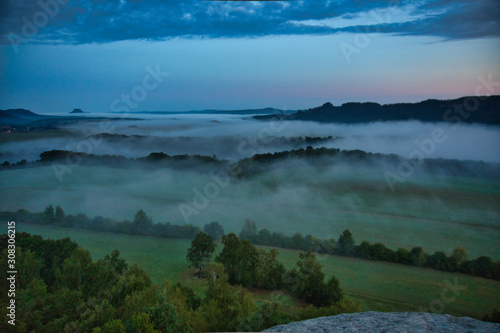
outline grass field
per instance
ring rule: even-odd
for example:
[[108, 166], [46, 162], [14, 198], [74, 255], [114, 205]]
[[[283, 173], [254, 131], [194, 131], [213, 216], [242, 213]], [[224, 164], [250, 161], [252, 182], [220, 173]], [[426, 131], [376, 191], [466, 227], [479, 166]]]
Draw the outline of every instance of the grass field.
[[[324, 255], [317, 258], [322, 263], [327, 276], [334, 275], [339, 279], [344, 292], [354, 300], [360, 302], [363, 310], [386, 311], [418, 311], [433, 306], [444, 313], [473, 316], [479, 318], [485, 313], [489, 313], [495, 308], [500, 307], [500, 282], [468, 276], [387, 263]], [[203, 293], [203, 282], [191, 278], [185, 257], [186, 251], [190, 245], [190, 241], [92, 232], [82, 230], [30, 225], [18, 225], [18, 232], [24, 231], [55, 239], [68, 236], [76, 241], [83, 247], [91, 251], [94, 260], [101, 258], [114, 249], [119, 249], [123, 257], [130, 263], [135, 263], [147, 271], [156, 284], [163, 279], [178, 281], [191, 285], [199, 294]], [[280, 258], [289, 269], [298, 260], [298, 251], [280, 249]], [[453, 294], [447, 291], [447, 281], [460, 286], [459, 294], [451, 301]], [[449, 303], [439, 303], [441, 298]]]
[[98, 215], [120, 219], [131, 219], [137, 210], [144, 209], [157, 222], [170, 222], [174, 224], [192, 223], [201, 227], [212, 221], [219, 221], [227, 232], [239, 232], [245, 219], [254, 220], [259, 228], [267, 228], [290, 236], [297, 232], [314, 235], [321, 238], [338, 238], [344, 229], [350, 229], [359, 244], [362, 240], [381, 242], [390, 248], [422, 246], [429, 253], [440, 250], [450, 254], [455, 247], [464, 247], [472, 258], [485, 255], [500, 261], [500, 182], [495, 180], [443, 177], [414, 177], [398, 185], [396, 192], [390, 192], [381, 172], [366, 173], [327, 167], [321, 168], [292, 168], [274, 171], [245, 180], [232, 180], [228, 186], [220, 189], [204, 208], [184, 219], [179, 209], [180, 204], [192, 206], [196, 191], [203, 192], [206, 185], [214, 182], [210, 175], [201, 173], [166, 169], [151, 171], [97, 167], [84, 167], [78, 166], [65, 173], [62, 182], [58, 180], [52, 167], [43, 167], [0, 171], [0, 210], [16, 210], [22, 208], [32, 211], [42, 211], [48, 204], [59, 205], [67, 212], [74, 214], [82, 212], [92, 217]]

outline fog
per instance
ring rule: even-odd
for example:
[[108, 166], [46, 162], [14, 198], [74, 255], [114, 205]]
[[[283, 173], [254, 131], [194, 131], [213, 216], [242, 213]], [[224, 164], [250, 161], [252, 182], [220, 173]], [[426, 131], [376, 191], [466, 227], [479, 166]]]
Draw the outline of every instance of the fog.
[[[259, 172], [243, 177], [228, 177], [226, 169], [201, 165], [197, 169], [147, 168], [122, 166], [118, 167], [72, 165], [59, 178], [52, 166], [2, 170], [0, 174], [0, 210], [26, 209], [40, 212], [48, 204], [59, 205], [69, 213], [85, 213], [91, 217], [99, 215], [119, 219], [132, 219], [136, 210], [143, 209], [157, 222], [190, 223], [200, 226], [218, 220], [228, 232], [239, 232], [245, 218], [256, 221], [258, 226], [289, 235], [299, 232], [323, 238], [336, 237], [345, 229], [350, 229], [357, 240], [379, 241], [392, 248], [422, 246], [429, 252], [440, 250], [450, 253], [454, 247], [463, 246], [472, 256], [487, 255], [500, 260], [500, 181], [496, 179], [482, 179], [480, 174], [473, 177], [457, 177], [445, 168], [434, 174], [426, 174], [423, 167], [416, 167], [414, 172], [401, 176], [396, 167], [380, 159], [357, 163], [336, 158], [327, 158], [319, 160], [290, 159], [272, 163]], [[235, 115], [177, 115], [144, 115], [144, 120], [125, 120], [84, 122], [64, 126], [58, 131], [19, 133], [6, 137], [0, 145], [0, 161], [36, 160], [42, 151], [57, 149], [79, 151], [98, 155], [107, 154], [140, 157], [159, 151], [169, 154], [199, 154], [237, 161], [257, 153], [284, 151], [308, 146], [334, 148], [400, 155], [404, 157], [443, 158], [492, 162], [500, 162], [500, 128], [494, 126], [438, 124], [417, 122], [384, 122], [352, 125], [305, 122], [261, 122]], [[386, 176], [388, 170], [401, 177], [391, 188]], [[298, 137], [331, 137], [331, 139], [308, 142]]]
[[269, 171], [247, 178], [227, 178], [224, 169], [209, 173], [164, 169], [155, 170], [80, 166], [75, 167], [59, 181], [50, 166], [44, 167], [3, 171], [0, 185], [4, 199], [0, 204], [0, 210], [13, 210], [24, 208], [33, 211], [42, 211], [48, 204], [59, 205], [68, 213], [84, 212], [90, 216], [101, 216], [131, 220], [136, 210], [143, 209], [157, 222], [170, 222], [176, 224], [192, 223], [201, 227], [212, 221], [219, 221], [227, 232], [239, 232], [245, 219], [255, 220], [259, 228], [267, 228], [290, 236], [297, 232], [314, 235], [321, 238], [331, 237], [337, 238], [343, 230], [350, 229], [357, 240], [379, 241], [392, 248], [422, 246], [428, 251], [443, 250], [450, 254], [454, 247], [463, 246], [471, 256], [488, 255], [499, 260], [500, 220], [499, 180], [449, 178], [438, 176], [416, 174], [397, 186], [393, 193], [384, 179], [385, 166], [380, 164], [369, 167], [336, 161], [322, 166], [313, 166], [302, 160], [287, 160], [274, 165]]
[[[22, 140], [7, 140], [0, 143], [0, 161], [16, 162], [22, 159], [36, 160], [41, 152], [54, 149], [80, 151], [100, 155], [104, 154], [121, 155], [128, 157], [141, 157], [153, 152], [163, 152], [170, 155], [185, 154], [215, 155], [220, 159], [227, 159], [235, 161], [260, 153], [283, 151], [305, 147], [309, 145], [286, 141], [279, 138], [312, 137], [326, 137], [333, 136], [333, 140], [310, 144], [315, 148], [319, 147], [336, 148], [349, 150], [358, 149], [369, 152], [388, 154], [397, 154], [407, 158], [415, 151], [421, 151], [425, 158], [440, 158], [494, 162], [500, 162], [500, 128], [496, 126], [487, 126], [472, 124], [462, 124], [458, 126], [446, 123], [424, 123], [417, 121], [395, 122], [381, 122], [365, 124], [326, 124], [297, 121], [279, 122], [262, 122], [238, 115], [195, 115], [185, 114], [159, 115], [139, 114], [144, 120], [129, 120], [90, 122], [83, 122], [62, 127], [64, 135], [55, 133], [53, 137], [47, 138], [32, 132], [31, 136]], [[101, 133], [148, 136], [146, 138], [102, 140], [95, 138], [88, 144], [88, 136]], [[440, 133], [440, 141], [431, 143], [435, 130]], [[99, 114], [98, 116], [118, 116], [115, 114]]]

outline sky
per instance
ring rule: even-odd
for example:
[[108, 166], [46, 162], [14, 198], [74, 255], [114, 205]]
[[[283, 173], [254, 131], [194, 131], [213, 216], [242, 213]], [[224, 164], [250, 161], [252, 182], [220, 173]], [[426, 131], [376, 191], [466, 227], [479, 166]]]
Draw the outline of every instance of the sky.
[[330, 102], [336, 105], [352, 101], [370, 101], [384, 103], [421, 101], [430, 98], [452, 98], [473, 95], [481, 77], [500, 81], [500, 0], [342, 1], [329, 0], [307, 1], [263, 1], [59, 0], [4, 0], [0, 6], [0, 109], [23, 108], [39, 113], [67, 113], [77, 107], [89, 112], [138, 111], [180, 111], [210, 109], [228, 110], [269, 107], [290, 110], [305, 109]]

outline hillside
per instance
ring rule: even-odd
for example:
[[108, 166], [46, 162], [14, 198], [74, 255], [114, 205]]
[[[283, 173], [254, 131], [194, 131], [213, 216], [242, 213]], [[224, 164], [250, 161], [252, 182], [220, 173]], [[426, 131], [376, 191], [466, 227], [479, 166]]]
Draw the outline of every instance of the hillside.
[[47, 118], [47, 116], [38, 115], [28, 110], [22, 109], [9, 109], [7, 110], [0, 110], [0, 125], [23, 125], [35, 121], [42, 119]]
[[6, 110], [0, 110], [0, 125], [5, 130], [14, 132], [21, 131], [40, 130], [52, 128], [55, 126], [67, 124], [82, 121], [93, 121], [105, 119], [114, 120], [142, 120], [137, 118], [114, 118], [96, 117], [74, 116], [53, 116], [41, 115], [25, 109], [10, 109]]
[[[439, 100], [431, 99], [417, 103], [403, 103], [382, 105], [377, 103], [346, 103], [339, 106], [335, 106], [330, 103], [326, 103], [321, 106], [303, 111], [300, 110], [296, 113], [289, 115], [270, 115], [254, 116], [253, 119], [264, 120], [270, 120], [274, 119], [291, 120], [312, 121], [330, 123], [330, 122], [341, 123], [364, 123], [380, 121], [396, 121], [417, 120], [425, 122], [443, 122], [443, 121], [455, 123], [461, 121], [469, 123], [476, 123], [494, 125], [500, 125], [500, 96], [484, 96], [479, 98], [473, 97], [464, 97], [452, 100]], [[478, 105], [473, 103], [479, 101]]]
[[[339, 279], [342, 289], [349, 298], [360, 303], [362, 311], [416, 311], [423, 308], [428, 309], [430, 303], [443, 289], [445, 280], [453, 280], [456, 274], [400, 265], [336, 256], [325, 256], [321, 260], [327, 279], [333, 275]], [[46, 238], [58, 239], [69, 237], [85, 248], [89, 249], [94, 259], [102, 258], [114, 249], [118, 249], [123, 257], [132, 264], [137, 264], [148, 273], [154, 283], [160, 283], [164, 279], [185, 283], [195, 289], [198, 294], [203, 295], [205, 286], [202, 281], [187, 278], [189, 270], [185, 255], [191, 243], [186, 239], [169, 239], [157, 237], [139, 236], [92, 231], [73, 228], [67, 228], [21, 223], [17, 231], [40, 235]], [[458, 274], [459, 283], [467, 287], [455, 301], [446, 305], [445, 313], [481, 318], [499, 306], [498, 280], [496, 281]], [[280, 258], [287, 269], [291, 269], [299, 258], [299, 251], [279, 248]], [[270, 247], [258, 247], [267, 251]], [[221, 249], [219, 244], [217, 252]]]

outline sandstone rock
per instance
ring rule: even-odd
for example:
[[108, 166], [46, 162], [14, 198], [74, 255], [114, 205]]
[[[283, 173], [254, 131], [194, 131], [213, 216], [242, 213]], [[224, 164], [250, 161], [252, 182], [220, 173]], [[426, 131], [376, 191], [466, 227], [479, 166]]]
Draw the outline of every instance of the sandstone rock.
[[359, 313], [343, 314], [335, 316], [318, 318], [272, 327], [262, 332], [283, 332], [306, 333], [326, 333], [349, 332], [368, 332], [372, 333], [393, 332], [418, 333], [429, 332], [450, 333], [473, 332], [482, 332], [489, 333], [500, 332], [500, 324], [485, 322], [468, 317], [456, 317], [452, 315], [410, 312], [392, 313], [370, 312]]

